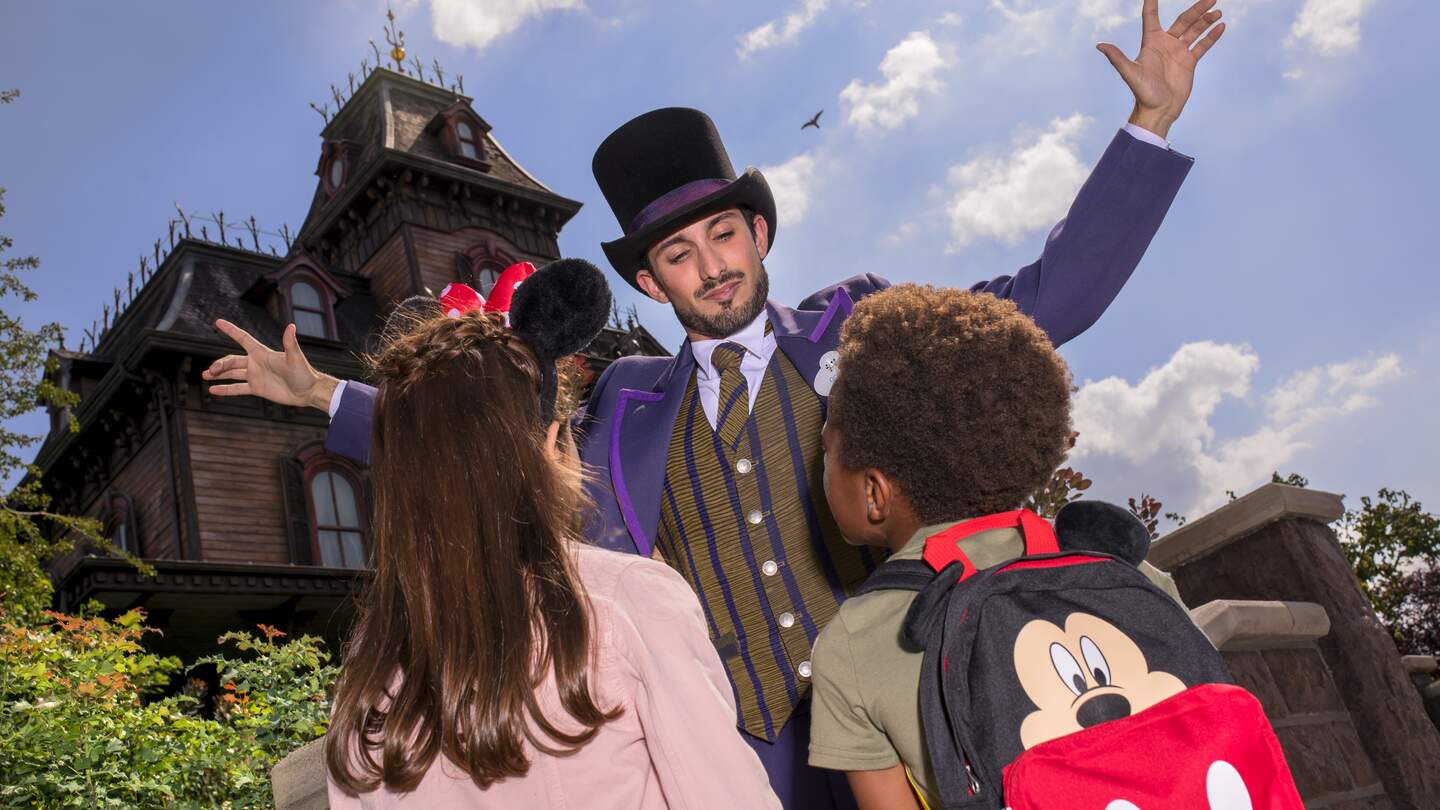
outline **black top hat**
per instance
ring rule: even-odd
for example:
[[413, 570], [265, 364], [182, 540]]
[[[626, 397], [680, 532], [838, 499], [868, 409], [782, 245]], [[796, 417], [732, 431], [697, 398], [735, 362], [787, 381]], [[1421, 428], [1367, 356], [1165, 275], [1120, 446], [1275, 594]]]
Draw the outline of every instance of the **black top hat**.
[[621, 238], [601, 244], [615, 271], [633, 287], [646, 252], [662, 237], [709, 213], [729, 207], [747, 206], [766, 219], [771, 245], [776, 233], [775, 201], [763, 175], [751, 166], [738, 179], [714, 124], [702, 111], [686, 108], [662, 108], [640, 115], [618, 128], [597, 148], [591, 169], [624, 234]]

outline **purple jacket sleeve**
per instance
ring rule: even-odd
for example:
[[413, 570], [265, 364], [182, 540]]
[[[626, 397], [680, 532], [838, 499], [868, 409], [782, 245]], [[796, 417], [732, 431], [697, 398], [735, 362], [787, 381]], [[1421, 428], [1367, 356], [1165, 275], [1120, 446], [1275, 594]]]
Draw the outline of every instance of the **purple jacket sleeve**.
[[1085, 331], [1098, 320], [1134, 271], [1160, 225], [1194, 160], [1187, 156], [1140, 141], [1122, 130], [1117, 134], [1078, 193], [1065, 219], [1051, 229], [1040, 259], [1013, 274], [973, 285], [970, 289], [1014, 300], [1059, 346]]
[[338, 454], [362, 464], [368, 464], [370, 459], [372, 418], [376, 388], [353, 380], [346, 383], [339, 405], [331, 422], [324, 445], [326, 450]]

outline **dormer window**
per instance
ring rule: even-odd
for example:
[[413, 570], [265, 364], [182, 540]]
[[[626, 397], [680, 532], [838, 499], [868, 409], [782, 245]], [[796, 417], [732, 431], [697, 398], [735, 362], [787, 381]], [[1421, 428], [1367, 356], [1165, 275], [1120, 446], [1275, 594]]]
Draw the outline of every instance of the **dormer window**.
[[328, 301], [318, 288], [307, 280], [302, 278], [294, 281], [289, 288], [289, 299], [292, 321], [296, 324], [297, 334], [314, 337], [332, 339], [333, 331], [330, 327], [332, 318]]
[[474, 128], [471, 124], [465, 121], [460, 121], [455, 124], [455, 133], [458, 150], [461, 156], [474, 160], [482, 160], [479, 141]]
[[490, 167], [483, 142], [491, 127], [463, 101], [459, 101], [436, 114], [427, 125], [426, 131], [436, 137], [457, 162], [485, 171]]
[[302, 252], [293, 256], [283, 265], [261, 274], [241, 296], [246, 302], [264, 307], [270, 317], [283, 326], [293, 323], [299, 336], [315, 340], [340, 341], [335, 310], [351, 295], [350, 289], [328, 272], [310, 256]]

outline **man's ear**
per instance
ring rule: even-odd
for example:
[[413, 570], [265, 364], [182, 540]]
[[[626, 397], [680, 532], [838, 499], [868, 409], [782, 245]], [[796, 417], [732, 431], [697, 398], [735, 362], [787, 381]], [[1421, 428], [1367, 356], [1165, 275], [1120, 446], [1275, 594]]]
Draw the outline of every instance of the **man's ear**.
[[652, 271], [648, 269], [640, 269], [636, 275], [636, 282], [647, 296], [661, 304], [669, 304], [670, 300], [663, 288], [655, 277]]
[[895, 507], [898, 488], [883, 472], [875, 468], [868, 468], [864, 471], [866, 496], [866, 518], [872, 524], [881, 524], [888, 518]]
[[769, 242], [768, 223], [763, 216], [757, 213], [753, 215], [753, 223], [754, 239], [759, 257], [763, 260], [768, 253]]

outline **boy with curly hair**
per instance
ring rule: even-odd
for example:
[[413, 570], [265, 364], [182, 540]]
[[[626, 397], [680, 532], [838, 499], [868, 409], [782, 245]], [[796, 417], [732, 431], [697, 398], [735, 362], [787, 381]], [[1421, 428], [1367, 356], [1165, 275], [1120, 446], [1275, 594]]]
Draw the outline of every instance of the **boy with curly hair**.
[[[1049, 480], [1067, 452], [1070, 434], [1070, 373], [1044, 333], [1011, 302], [981, 293], [905, 283], [860, 300], [842, 329], [838, 376], [832, 388], [824, 431], [824, 490], [840, 530], [848, 543], [887, 549], [893, 559], [920, 559], [926, 539], [963, 520], [1015, 509]], [[939, 807], [921, 725], [918, 691], [922, 652], [905, 647], [900, 630], [914, 592], [879, 589], [847, 600], [818, 638], [813, 652], [814, 684], [809, 762], [813, 766], [845, 771], [861, 810]], [[979, 570], [1023, 556], [1024, 540], [1016, 529], [998, 529], [966, 536], [958, 545]]]

